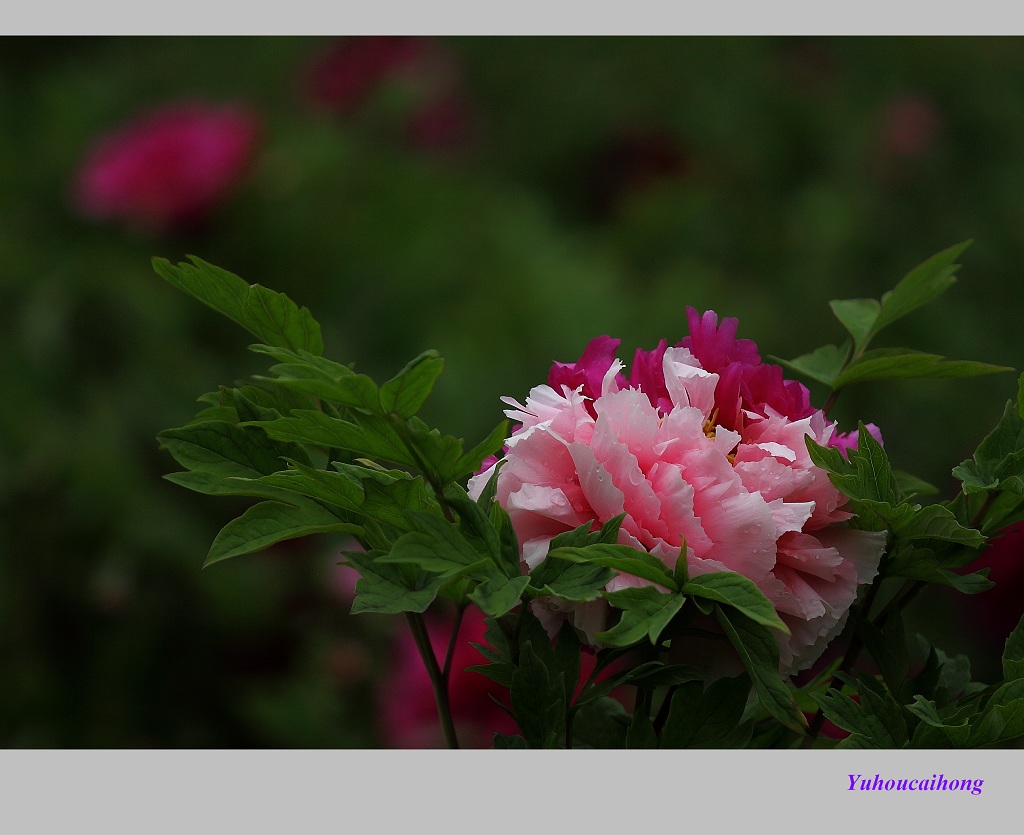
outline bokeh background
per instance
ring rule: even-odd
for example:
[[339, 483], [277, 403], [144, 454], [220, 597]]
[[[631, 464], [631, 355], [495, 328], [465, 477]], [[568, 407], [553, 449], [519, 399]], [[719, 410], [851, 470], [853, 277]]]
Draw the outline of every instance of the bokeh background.
[[[959, 281], [947, 295], [884, 332], [877, 343], [1024, 368], [1021, 268], [1024, 263], [1024, 40], [1019, 38], [875, 37], [145, 37], [21, 37], [0, 39], [0, 743], [6, 747], [409, 747], [432, 744], [424, 709], [397, 619], [348, 615], [353, 578], [336, 565], [342, 541], [320, 536], [200, 570], [210, 541], [245, 502], [194, 495], [160, 478], [178, 467], [156, 442], [156, 433], [191, 419], [199, 395], [264, 369], [247, 333], [157, 279], [149, 259], [198, 256], [306, 304], [323, 326], [329, 357], [384, 379], [425, 348], [438, 348], [447, 364], [423, 417], [475, 443], [502, 417], [500, 395], [522, 398], [556, 360], [575, 360], [591, 336], [621, 337], [620, 357], [684, 337], [686, 305], [740, 318], [740, 336], [757, 340], [763, 355], [790, 358], [844, 337], [826, 304], [832, 298], [877, 297], [930, 254], [969, 238]], [[968, 380], [869, 384], [843, 393], [832, 414], [848, 430], [860, 419], [879, 425], [893, 463], [952, 493], [951, 468], [970, 455], [1015, 393], [1014, 374]], [[919, 596], [910, 615], [942, 648], [970, 654], [976, 678], [995, 677], [1004, 626], [1020, 617], [1019, 539], [1000, 548], [997, 589], [968, 601], [938, 589]]]

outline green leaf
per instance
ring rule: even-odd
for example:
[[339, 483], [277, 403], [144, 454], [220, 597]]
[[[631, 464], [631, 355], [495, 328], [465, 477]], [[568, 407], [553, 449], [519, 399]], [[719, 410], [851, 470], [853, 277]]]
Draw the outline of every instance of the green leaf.
[[305, 455], [299, 448], [291, 444], [273, 443], [259, 428], [240, 426], [220, 421], [205, 421], [161, 432], [156, 438], [180, 464], [191, 470], [202, 471], [225, 478], [232, 477], [252, 478], [275, 472], [284, 466], [282, 457], [293, 457], [301, 460]]
[[848, 299], [844, 300], [832, 300], [829, 304], [835, 316], [853, 337], [855, 354], [861, 353], [868, 343], [875, 323], [881, 309], [880, 303], [873, 299]]
[[978, 376], [1015, 370], [1009, 367], [965, 360], [949, 360], [939, 355], [916, 352], [900, 348], [883, 348], [869, 351], [850, 363], [835, 379], [832, 384], [833, 389], [838, 390], [854, 383], [898, 379], [937, 378], [961, 378]]
[[903, 748], [908, 741], [907, 728], [899, 704], [883, 690], [873, 688], [867, 678], [861, 678], [857, 689], [861, 703], [857, 703], [850, 696], [832, 688], [824, 694], [811, 694], [819, 704], [826, 718], [859, 738], [847, 747], [882, 749]]
[[351, 511], [359, 512], [365, 495], [361, 482], [351, 474], [334, 471], [326, 471], [300, 465], [291, 470], [274, 473], [260, 478], [259, 483], [286, 490]]
[[939, 714], [935, 702], [927, 699], [920, 695], [915, 695], [913, 703], [907, 705], [907, 710], [923, 721], [926, 725], [940, 730], [954, 747], [962, 747], [967, 743], [971, 730], [968, 720], [964, 719], [960, 722], [950, 723]]
[[427, 350], [412, 360], [393, 378], [380, 386], [380, 401], [385, 411], [397, 414], [404, 419], [416, 414], [429, 395], [437, 378], [443, 369], [443, 361], [437, 351]]
[[1003, 678], [1008, 681], [1018, 679], [1024, 679], [1024, 615], [1007, 638], [1002, 655]]
[[988, 701], [979, 719], [973, 726], [969, 744], [973, 747], [989, 746], [1009, 742], [1024, 735], [1024, 679], [1016, 678], [998, 687]]
[[267, 422], [262, 422], [251, 425], [261, 428], [270, 438], [332, 449], [343, 449], [368, 458], [379, 458], [403, 466], [416, 467], [416, 463], [394, 429], [381, 418], [372, 415], [350, 414], [351, 420], [342, 420], [316, 410], [294, 410], [290, 416]]
[[482, 610], [488, 615], [494, 617], [502, 616], [517, 606], [525, 588], [529, 581], [529, 576], [510, 578], [496, 574], [479, 584], [468, 596]]
[[264, 501], [250, 508], [244, 513], [224, 526], [215, 539], [205, 560], [204, 567], [231, 557], [262, 550], [278, 542], [315, 533], [340, 532], [359, 534], [362, 529], [357, 525], [343, 522], [336, 516], [313, 502], [303, 502], [299, 504], [287, 504], [276, 501]]
[[895, 504], [864, 499], [854, 499], [850, 507], [860, 516], [873, 515], [882, 521], [900, 540], [933, 540], [939, 542], [951, 542], [979, 549], [987, 539], [977, 530], [961, 525], [949, 509], [937, 504], [925, 506], [903, 503]]
[[617, 699], [605, 695], [584, 705], [575, 714], [572, 727], [574, 747], [601, 749], [622, 749], [626, 747], [626, 736], [631, 720], [631, 716]]
[[848, 458], [844, 459], [839, 450], [833, 447], [820, 446], [809, 437], [804, 439], [812, 461], [818, 466], [829, 471], [829, 477], [834, 486], [850, 498], [883, 502], [894, 506], [899, 500], [899, 490], [884, 449], [866, 429], [861, 421], [858, 426], [858, 448], [848, 450]]
[[799, 733], [804, 733], [807, 725], [804, 715], [797, 707], [793, 692], [782, 679], [779, 673], [779, 649], [775, 638], [768, 628], [756, 623], [737, 611], [728, 612], [719, 605], [715, 605], [714, 614], [732, 644], [739, 654], [753, 682], [760, 703], [768, 713], [787, 727]]
[[883, 295], [881, 302], [881, 308], [868, 334], [868, 340], [886, 327], [921, 306], [933, 300], [946, 291], [955, 281], [954, 275], [960, 266], [954, 262], [973, 241], [968, 240], [941, 251], [913, 269], [889, 292]]
[[711, 683], [705, 691], [700, 681], [689, 682], [678, 687], [672, 697], [669, 711], [661, 736], [660, 748], [721, 748], [732, 747], [731, 743], [737, 731], [751, 691], [751, 681], [747, 673], [735, 677], [719, 679]]
[[607, 583], [616, 575], [612, 568], [582, 563], [573, 563], [563, 560], [545, 559], [532, 570], [529, 576], [532, 591], [539, 595], [551, 595], [567, 600], [582, 602], [598, 599]]
[[753, 582], [747, 578], [734, 572], [711, 572], [690, 579], [681, 589], [682, 593], [704, 598], [733, 607], [755, 622], [781, 631], [786, 634], [790, 634], [790, 630], [780, 618], [774, 606]]
[[[1002, 480], [1024, 475], [1024, 423], [1014, 402], [1008, 401], [1005, 406], [1003, 416], [997, 425], [981, 442], [972, 457], [953, 470], [953, 475], [963, 481], [965, 489], [972, 490], [996, 489]], [[1019, 386], [1024, 387], [1024, 375], [1021, 375]]]
[[324, 349], [320, 327], [306, 307], [300, 308], [286, 296], [256, 284], [249, 285], [236, 275], [190, 255], [191, 264], [181, 261], [176, 267], [165, 258], [154, 258], [152, 262], [154, 270], [169, 283], [234, 321], [265, 343], [320, 355]]
[[581, 547], [560, 547], [549, 550], [547, 558], [608, 567], [620, 572], [641, 578], [675, 591], [678, 587], [670, 569], [658, 557], [625, 545], [602, 543], [596, 543]]
[[842, 346], [828, 345], [822, 346], [807, 354], [802, 355], [792, 360], [785, 360], [772, 356], [772, 360], [824, 384], [831, 387], [834, 381], [843, 369], [849, 355], [850, 345], [848, 340]]
[[289, 360], [271, 367], [272, 377], [256, 376], [256, 380], [265, 380], [292, 390], [341, 404], [347, 407], [361, 409], [378, 414], [383, 413], [379, 391], [374, 381], [368, 376], [355, 373], [348, 367], [305, 351], [294, 352], [258, 344], [249, 346], [251, 350]]
[[360, 572], [361, 576], [355, 587], [356, 596], [351, 610], [353, 614], [368, 612], [391, 614], [406, 612], [422, 613], [429, 607], [446, 581], [445, 577], [429, 573], [410, 565], [390, 565], [378, 563], [376, 559], [382, 552], [348, 552], [343, 553], [349, 563]]
[[[493, 566], [492, 562], [483, 554], [474, 549], [457, 531], [454, 526], [447, 526], [451, 529], [443, 533], [415, 531], [405, 534], [398, 539], [390, 552], [377, 558], [379, 563], [406, 563], [415, 565], [427, 571], [444, 574], [450, 577], [475, 573], [479, 578], [481, 570], [485, 572], [488, 565]], [[497, 575], [496, 570], [482, 575], [482, 580]]]
[[658, 636], [683, 606], [685, 597], [677, 593], [662, 593], [652, 586], [639, 586], [603, 593], [603, 597], [622, 612], [619, 621], [610, 629], [595, 636], [608, 646], [615, 647], [629, 646], [641, 641], [646, 637], [652, 645], [657, 644]]
[[170, 482], [202, 494], [220, 496], [239, 496], [288, 501], [291, 495], [291, 491], [263, 484], [257, 479], [237, 477], [226, 477], [206, 471], [198, 470], [196, 471], [185, 471], [166, 474], [162, 477]]

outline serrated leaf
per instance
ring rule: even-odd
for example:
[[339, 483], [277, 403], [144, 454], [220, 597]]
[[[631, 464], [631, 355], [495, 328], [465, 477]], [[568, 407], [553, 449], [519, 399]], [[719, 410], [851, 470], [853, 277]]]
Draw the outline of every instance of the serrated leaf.
[[445, 577], [421, 570], [414, 566], [380, 564], [375, 559], [381, 552], [345, 552], [346, 559], [361, 575], [356, 584], [356, 594], [351, 611], [354, 614], [369, 612], [388, 614], [407, 612], [423, 613], [436, 598], [439, 591], [446, 581]]
[[951, 722], [940, 715], [934, 702], [916, 694], [912, 703], [907, 705], [907, 710], [919, 718], [927, 725], [940, 730], [950, 743], [956, 747], [962, 747], [967, 743], [971, 730], [969, 723], [966, 718], [959, 722]]
[[620, 572], [644, 579], [674, 591], [678, 588], [670, 569], [656, 556], [624, 545], [605, 543], [596, 543], [581, 547], [562, 547], [549, 550], [546, 559], [556, 559], [608, 567]]
[[785, 360], [774, 356], [770, 358], [777, 363], [831, 387], [834, 381], [843, 369], [849, 355], [849, 341], [840, 346], [830, 345], [822, 346], [811, 352], [790, 360]]
[[250, 285], [236, 275], [190, 255], [191, 264], [180, 261], [175, 267], [165, 258], [152, 258], [153, 269], [169, 283], [234, 321], [265, 343], [295, 350], [303, 349], [320, 356], [324, 349], [320, 327], [306, 307], [299, 307], [286, 296], [256, 284]]
[[753, 582], [747, 578], [734, 572], [711, 572], [690, 579], [681, 589], [682, 593], [707, 599], [733, 607], [755, 622], [780, 631], [790, 635], [790, 630], [779, 617], [775, 607]]
[[752, 621], [740, 612], [733, 610], [728, 612], [717, 604], [713, 613], [739, 655], [754, 684], [760, 704], [771, 715], [787, 727], [799, 733], [804, 733], [807, 725], [804, 715], [797, 707], [793, 692], [783, 681], [779, 673], [779, 649], [776, 640], [768, 628]]
[[239, 517], [226, 524], [217, 535], [204, 562], [204, 567], [228, 558], [262, 550], [281, 541], [317, 533], [334, 532], [361, 533], [360, 526], [344, 522], [314, 502], [303, 502], [299, 504], [287, 504], [277, 501], [264, 501], [250, 508]]
[[577, 602], [584, 602], [598, 599], [607, 584], [616, 574], [611, 568], [580, 563], [572, 563], [562, 560], [549, 560], [545, 559], [531, 571], [528, 579], [534, 592], [538, 595], [549, 595]]
[[603, 593], [603, 597], [621, 612], [619, 621], [610, 629], [595, 636], [606, 645], [612, 647], [621, 647], [633, 645], [647, 638], [652, 645], [656, 644], [660, 634], [685, 603], [685, 597], [677, 593], [662, 593], [652, 586], [639, 586]]
[[157, 438], [178, 463], [190, 470], [203, 471], [225, 478], [232, 477], [252, 478], [276, 472], [284, 466], [281, 456], [301, 458], [304, 454], [295, 445], [272, 442], [259, 428], [240, 426], [220, 421], [206, 421], [160, 432]]
[[254, 424], [273, 439], [334, 449], [343, 449], [365, 457], [378, 458], [403, 466], [416, 467], [416, 463], [404, 444], [395, 432], [383, 419], [376, 416], [351, 413], [351, 420], [342, 420], [316, 410], [295, 410], [288, 416], [273, 421]]
[[718, 679], [710, 684], [706, 690], [699, 681], [680, 685], [672, 696], [669, 712], [661, 736], [660, 748], [719, 748], [730, 747], [728, 743], [741, 721], [752, 685], [749, 675], [745, 673], [735, 677]]
[[502, 616], [519, 604], [524, 589], [529, 582], [529, 576], [510, 578], [496, 574], [482, 582], [467, 596], [488, 615], [494, 617]]

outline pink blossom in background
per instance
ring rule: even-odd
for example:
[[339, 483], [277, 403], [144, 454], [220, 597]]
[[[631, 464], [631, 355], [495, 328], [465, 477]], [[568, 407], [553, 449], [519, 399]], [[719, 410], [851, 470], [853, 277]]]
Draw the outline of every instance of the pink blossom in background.
[[209, 213], [223, 202], [247, 172], [253, 158], [259, 132], [257, 116], [252, 109], [238, 104], [221, 105], [199, 102], [184, 102], [164, 106], [143, 114], [97, 140], [84, 159], [74, 185], [74, 203], [83, 214], [98, 221], [116, 221], [155, 233], [205, 220]]
[[437, 39], [421, 36], [354, 36], [337, 40], [310, 61], [302, 74], [303, 95], [313, 108], [347, 117], [354, 117], [372, 106], [376, 98], [390, 91], [400, 90], [409, 100], [403, 122], [404, 139], [421, 150], [443, 153], [463, 148], [471, 131], [471, 115], [457, 62]]
[[918, 95], [905, 95], [893, 99], [886, 105], [882, 115], [882, 124], [879, 134], [879, 142], [883, 153], [898, 157], [909, 158], [922, 156], [932, 150], [936, 143], [942, 124], [942, 119], [934, 104], [926, 97]]
[[1024, 614], [1024, 522], [1018, 522], [994, 534], [978, 558], [957, 572], [962, 574], [973, 573], [986, 568], [990, 569], [988, 577], [995, 584], [992, 588], [974, 595], [957, 595], [957, 605], [962, 610], [965, 626], [987, 641], [992, 641], [1001, 652], [1006, 639]]
[[[593, 340], [578, 363], [558, 364], [551, 370], [555, 383], [533, 388], [524, 405], [508, 397], [506, 415], [522, 424], [506, 442], [508, 449], [498, 475], [496, 500], [507, 510], [520, 541], [524, 565], [529, 570], [545, 558], [551, 538], [589, 521], [598, 525], [625, 511], [618, 542], [648, 551], [673, 566], [684, 543], [691, 575], [730, 569], [752, 579], [773, 603], [793, 634], [779, 637], [782, 670], [791, 673], [809, 667], [843, 626], [859, 586], [874, 579], [885, 542], [885, 533], [855, 530], [844, 523], [853, 515], [844, 509], [845, 498], [807, 455], [805, 437], [827, 445], [836, 429], [820, 410], [811, 409], [806, 387], [783, 378], [780, 368], [762, 363], [753, 341], [736, 339], [737, 321], [688, 309], [690, 336], [675, 346], [639, 354], [628, 378], [619, 359], [608, 359], [619, 343], [606, 336]], [[552, 635], [567, 616], [593, 645], [596, 633], [608, 627], [608, 605], [603, 601], [581, 604], [552, 600], [534, 607]], [[609, 591], [647, 582], [621, 574], [609, 583]], [[470, 494], [478, 497], [494, 468], [470, 480]]]
[[[855, 430], [845, 433], [836, 433], [829, 439], [829, 445], [839, 449], [845, 459], [848, 457], [848, 452], [852, 449], [858, 449], [859, 434], [859, 430]], [[880, 429], [873, 423], [869, 423], [864, 425], [869, 433], [879, 444], [883, 444], [883, 441]]]
[[597, 220], [606, 220], [614, 215], [625, 202], [659, 184], [682, 180], [691, 170], [690, 158], [679, 139], [669, 131], [648, 126], [632, 128], [626, 132], [610, 137], [608, 142], [598, 153], [586, 178], [589, 184], [587, 201]]
[[[411, 635], [405, 628], [396, 640], [390, 666], [381, 682], [377, 721], [383, 741], [390, 748], [412, 749], [445, 747], [429, 676]], [[517, 725], [508, 713], [491, 699], [491, 695], [508, 704], [508, 690], [481, 674], [464, 670], [468, 666], [487, 663], [471, 643], [486, 644], [484, 614], [475, 607], [469, 607], [464, 615], [451, 667], [449, 694], [452, 713], [460, 748], [490, 748], [495, 733], [518, 733]], [[424, 617], [438, 663], [443, 663], [452, 626], [452, 618], [428, 615]]]

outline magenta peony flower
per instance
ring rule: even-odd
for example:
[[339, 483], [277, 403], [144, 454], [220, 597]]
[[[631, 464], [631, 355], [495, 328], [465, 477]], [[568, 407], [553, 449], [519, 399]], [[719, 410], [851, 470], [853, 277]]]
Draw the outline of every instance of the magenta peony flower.
[[153, 110], [100, 139], [89, 152], [78, 173], [74, 189], [74, 201], [82, 213], [96, 220], [114, 220], [155, 232], [200, 221], [223, 200], [244, 175], [252, 159], [258, 132], [258, 121], [254, 112], [243, 106], [184, 102]]
[[[671, 349], [662, 343], [652, 352], [638, 352], [627, 384], [620, 361], [611, 357], [619, 342], [603, 336], [592, 341], [577, 364], [555, 364], [549, 384], [533, 388], [524, 405], [506, 397], [507, 415], [522, 424], [506, 441], [508, 450], [497, 473], [497, 501], [509, 512], [528, 570], [545, 558], [551, 538], [587, 522], [599, 524], [625, 512], [618, 542], [651, 552], [673, 566], [684, 545], [691, 575], [730, 569], [750, 578], [772, 601], [793, 634], [780, 637], [781, 668], [789, 674], [809, 666], [841, 629], [859, 586], [874, 579], [885, 542], [885, 533], [855, 530], [844, 523], [853, 515], [844, 509], [845, 498], [807, 455], [805, 437], [827, 445], [836, 426], [810, 406], [806, 387], [783, 378], [780, 368], [762, 363], [753, 342], [735, 339], [737, 321], [689, 310], [690, 336]], [[534, 608], [552, 634], [567, 616], [593, 645], [594, 635], [607, 627], [608, 606], [602, 601], [580, 604], [552, 599]], [[494, 466], [470, 480], [470, 495], [478, 496], [495, 470]], [[607, 586], [611, 590], [647, 582], [621, 574]]]

